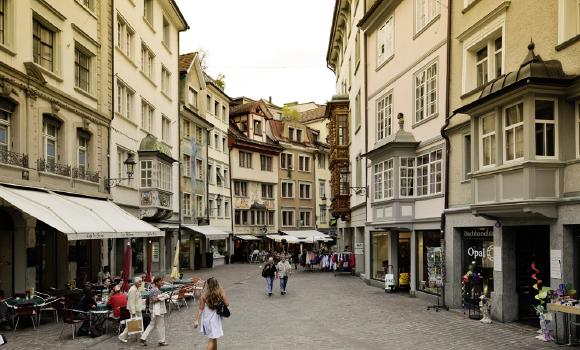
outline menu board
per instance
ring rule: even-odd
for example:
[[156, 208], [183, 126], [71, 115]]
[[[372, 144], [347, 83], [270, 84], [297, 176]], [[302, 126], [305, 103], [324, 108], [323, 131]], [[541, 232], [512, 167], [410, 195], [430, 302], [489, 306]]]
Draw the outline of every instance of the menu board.
[[428, 282], [431, 287], [443, 288], [442, 260], [442, 247], [427, 247], [427, 266]]

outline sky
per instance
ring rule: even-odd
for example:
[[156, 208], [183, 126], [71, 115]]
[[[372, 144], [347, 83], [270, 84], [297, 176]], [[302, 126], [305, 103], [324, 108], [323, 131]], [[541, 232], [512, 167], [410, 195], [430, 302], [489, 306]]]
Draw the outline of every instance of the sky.
[[243, 96], [255, 99], [272, 97], [272, 102], [279, 105], [290, 102], [314, 102], [322, 104], [329, 100], [335, 92], [335, 75], [326, 65], [326, 55], [335, 0], [175, 0], [189, 25], [190, 29], [180, 35], [180, 54], [204, 49], [207, 53], [208, 74], [215, 78], [220, 72], [225, 75], [226, 93], [232, 98]]

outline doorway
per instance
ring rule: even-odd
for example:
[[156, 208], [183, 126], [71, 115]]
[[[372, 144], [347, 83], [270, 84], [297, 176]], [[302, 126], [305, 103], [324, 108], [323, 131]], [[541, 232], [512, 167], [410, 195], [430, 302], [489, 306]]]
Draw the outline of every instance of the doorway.
[[12, 219], [10, 215], [4, 211], [0, 210], [0, 222], [2, 222], [2, 226], [0, 228], [0, 293], [4, 293], [4, 296], [14, 295], [15, 291], [14, 282], [14, 252], [15, 248], [14, 241], [14, 227]]
[[[535, 272], [537, 278], [543, 282], [537, 288], [549, 287], [550, 279], [549, 271], [550, 271], [549, 251], [550, 243], [549, 239], [550, 235], [549, 226], [522, 226], [513, 228], [516, 238], [516, 289], [518, 296], [518, 320], [522, 323], [532, 323], [537, 326], [538, 319], [534, 307], [538, 304], [534, 296], [538, 293], [533, 287], [537, 282], [531, 277]], [[536, 273], [531, 266], [533, 262], [540, 273]]]
[[408, 291], [410, 288], [410, 281], [411, 259], [411, 232], [400, 232], [398, 235], [398, 244], [397, 255], [399, 283], [399, 287], [401, 290]]

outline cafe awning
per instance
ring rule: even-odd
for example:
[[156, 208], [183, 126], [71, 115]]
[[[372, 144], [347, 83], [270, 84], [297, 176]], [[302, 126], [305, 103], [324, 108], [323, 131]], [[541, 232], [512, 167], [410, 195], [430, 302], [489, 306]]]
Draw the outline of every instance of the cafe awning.
[[266, 237], [275, 241], [276, 242], [282, 242], [282, 240], [286, 240], [287, 243], [300, 243], [300, 239], [297, 238], [297, 237], [286, 235], [267, 235]]
[[186, 228], [192, 231], [197, 232], [203, 235], [207, 238], [211, 240], [216, 240], [225, 239], [229, 237], [229, 233], [220, 230], [208, 225], [199, 226], [195, 225], [187, 224], [183, 224], [182, 227]]
[[283, 231], [281, 232], [289, 236], [293, 236], [297, 238], [302, 242], [307, 243], [312, 243], [315, 241], [322, 241], [327, 242], [332, 241], [332, 238], [328, 235], [316, 230], [296, 230], [292, 231]]
[[261, 240], [261, 238], [251, 235], [236, 235], [235, 237], [239, 239], [247, 241], [254, 240]]
[[56, 193], [51, 191], [40, 189], [30, 189], [14, 188], [0, 185], [0, 197], [17, 208], [41, 221], [66, 235], [69, 241], [91, 239], [125, 238], [140, 237], [150, 237], [165, 236], [164, 232], [125, 211], [109, 200], [81, 197]]

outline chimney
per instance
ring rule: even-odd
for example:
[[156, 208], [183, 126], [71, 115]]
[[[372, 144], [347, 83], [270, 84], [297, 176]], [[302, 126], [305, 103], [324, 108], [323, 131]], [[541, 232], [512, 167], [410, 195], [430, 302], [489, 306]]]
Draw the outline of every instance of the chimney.
[[272, 98], [270, 95], [268, 100], [270, 104], [271, 102], [272, 104]]

